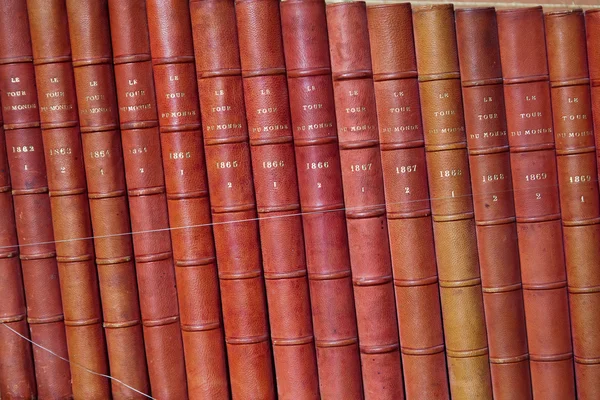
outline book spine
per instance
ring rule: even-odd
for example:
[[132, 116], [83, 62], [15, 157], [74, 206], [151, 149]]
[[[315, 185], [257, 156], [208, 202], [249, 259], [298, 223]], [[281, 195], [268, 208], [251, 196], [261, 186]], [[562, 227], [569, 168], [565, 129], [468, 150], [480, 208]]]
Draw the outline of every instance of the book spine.
[[201, 107], [208, 179], [220, 280], [225, 332], [233, 397], [270, 399], [276, 397], [270, 342], [266, 299], [261, 258], [261, 249], [254, 192], [249, 140], [245, 112], [234, 4], [234, 0], [211, 0], [190, 2], [193, 37]]
[[[27, 320], [29, 324], [31, 341], [45, 348], [34, 346], [33, 351], [38, 397], [68, 398], [72, 394], [69, 365], [51, 352], [68, 359], [68, 352], [62, 301], [69, 299], [69, 292], [64, 291], [62, 300], [58, 276], [59, 272], [53, 234], [42, 135], [40, 128], [40, 119], [26, 1], [22, 0], [11, 0], [3, 3], [3, 10], [0, 21], [0, 39], [3, 44], [0, 50], [0, 89], [5, 135], [5, 141], [14, 205], [16, 231], [20, 248], [20, 254], [27, 308]], [[67, 326], [80, 322], [70, 309], [66, 317]], [[64, 272], [64, 263], [60, 269], [63, 286], [74, 283]]]
[[290, 118], [289, 103], [281, 31], [279, 0], [237, 0], [235, 5], [245, 101], [261, 241], [262, 254], [278, 392], [280, 399], [319, 399], [319, 389], [303, 234], [295, 157]]
[[556, 150], [556, 155], [566, 269], [568, 286], [577, 393], [580, 398], [600, 398], [600, 319], [592, 315], [600, 308], [600, 272], [597, 267], [600, 263], [600, 247], [597, 242], [600, 235], [600, 199], [597, 175], [596, 150], [592, 120], [591, 95], [586, 44], [585, 20], [582, 9], [573, 11], [547, 13], [545, 17], [546, 38]]
[[[116, 103], [107, 3], [106, 1], [84, 2], [76, 0], [66, 0], [72, 55], [82, 146], [82, 155], [85, 168], [92, 226], [100, 286], [111, 374], [122, 381], [144, 385], [145, 365], [142, 330], [136, 276], [133, 255], [120, 134], [118, 127], [118, 114]], [[113, 383], [113, 393], [116, 397], [123, 389]]]
[[480, 264], [486, 325], [489, 345], [492, 386], [494, 398], [503, 399], [517, 395], [522, 399], [532, 398], [529, 360], [518, 247], [509, 150], [507, 133], [496, 17], [494, 8], [457, 9], [456, 16], [457, 41], [465, 116], [465, 122]]
[[167, 201], [161, 154], [160, 138], [152, 68], [145, 1], [108, 0], [113, 50], [114, 70], [126, 180], [133, 237], [133, 245], [139, 286], [149, 378], [153, 396], [168, 399], [181, 399], [187, 395], [185, 362], [176, 286], [176, 280], [168, 218]]
[[388, 238], [381, 158], [379, 146], [378, 129], [370, 51], [366, 6], [365, 2], [327, 4], [327, 17], [335, 108], [337, 123], [350, 255], [355, 297], [365, 398], [403, 398], [403, 387], [390, 252]]
[[[597, 50], [600, 45], [600, 10], [592, 10], [586, 10], [585, 16], [586, 30], [586, 38], [588, 53], [589, 74], [591, 87], [593, 122], [594, 132], [600, 132], [600, 55]], [[600, 178], [600, 152], [597, 151], [597, 159], [598, 175]], [[596, 149], [600, 148], [600, 134], [596, 134]]]
[[504, 92], [509, 144], [520, 259], [533, 394], [534, 398], [562, 399], [575, 397], [573, 363], [565, 266], [563, 247], [549, 82], [544, 33], [543, 13], [541, 6], [514, 10], [502, 10], [497, 12], [498, 29], [504, 85]]
[[175, 261], [182, 329], [188, 376], [188, 393], [191, 398], [229, 399], [229, 389], [226, 352], [224, 342], [218, 278], [211, 218], [195, 68], [190, 16], [188, 2], [182, 1], [148, 0], [146, 4], [161, 138], [163, 165], [165, 175], [170, 227]]
[[13, 330], [24, 337], [29, 338], [29, 326], [27, 322], [25, 295], [21, 267], [18, 256], [19, 252], [12, 198], [10, 177], [1, 112], [0, 115], [0, 216], [3, 222], [0, 226], [0, 293], [3, 293], [3, 300], [0, 304], [0, 398], [32, 399], [37, 397], [36, 384], [32, 349], [30, 343], [17, 335]]
[[344, 208], [341, 173], [336, 128], [334, 103], [327, 33], [325, 2], [321, 0], [288, 0], [281, 3], [282, 32], [290, 98], [291, 128], [293, 132], [305, 245], [319, 377], [320, 393], [322, 398], [345, 398], [360, 399], [363, 395], [356, 319]]
[[[396, 305], [406, 391], [407, 398], [426, 398], [449, 399], [449, 392], [446, 369], [446, 362], [434, 245], [425, 156], [413, 35], [412, 11], [409, 3], [371, 6], [367, 8], [381, 151], [390, 246], [396, 297]], [[418, 238], [419, 246], [415, 246], [411, 238]]]
[[415, 40], [429, 186], [430, 191], [435, 245], [440, 287], [441, 304], [449, 374], [451, 396], [455, 399], [471, 398], [492, 399], [488, 344], [486, 333], [475, 224], [464, 121], [453, 5], [435, 5], [415, 8], [413, 14]]

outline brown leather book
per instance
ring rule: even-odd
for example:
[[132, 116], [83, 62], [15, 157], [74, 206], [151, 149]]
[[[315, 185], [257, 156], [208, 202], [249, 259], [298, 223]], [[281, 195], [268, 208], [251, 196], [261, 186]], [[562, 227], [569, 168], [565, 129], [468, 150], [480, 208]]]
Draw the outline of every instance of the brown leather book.
[[413, 20], [422, 115], [437, 264], [438, 268], [443, 321], [451, 395], [455, 399], [492, 399], [488, 351], [477, 246], [476, 227], [474, 216], [464, 120], [453, 8], [451, 4], [418, 7], [413, 10]]
[[[390, 246], [396, 297], [396, 304], [406, 395], [410, 399], [449, 399], [449, 393], [441, 313], [427, 177], [414, 44], [411, 5], [407, 3], [368, 6], [367, 11], [378, 120]], [[418, 247], [411, 238], [418, 238]]]
[[156, 90], [157, 109], [171, 233], [175, 263], [188, 384], [188, 394], [190, 398], [228, 399], [229, 388], [216, 263], [203, 147], [190, 18], [188, 1], [148, 0], [146, 6], [153, 68]]
[[575, 368], [577, 396], [582, 399], [600, 398], [600, 302], [600, 247], [597, 242], [600, 237], [600, 199], [597, 176], [596, 153], [593, 127], [584, 15], [582, 10], [548, 12], [545, 17], [545, 26], [555, 139], [559, 189], [567, 276]]
[[458, 9], [455, 15], [463, 100], [465, 112], [465, 124], [470, 168], [483, 294], [485, 317], [489, 347], [493, 395], [495, 399], [519, 398], [532, 399], [531, 382], [520, 268], [510, 162], [496, 16], [494, 8]]
[[[589, 74], [591, 87], [593, 123], [596, 141], [596, 148], [598, 149], [600, 145], [600, 58], [600, 54], [597, 50], [600, 46], [600, 10], [587, 10], [585, 14], [586, 30], [586, 38], [588, 53]], [[600, 152], [597, 151], [597, 165], [599, 169], [598, 175], [600, 176]]]
[[276, 397], [265, 290], [261, 258], [261, 249], [254, 193], [248, 130], [245, 116], [243, 87], [237, 35], [234, 0], [203, 0], [190, 3], [194, 47], [201, 107], [207, 170], [217, 256], [221, 286], [221, 294], [232, 394], [234, 398], [250, 398], [271, 399]]
[[293, 131], [306, 255], [321, 397], [326, 400], [330, 398], [359, 399], [363, 395], [355, 309], [352, 285], [337, 136], [327, 33], [325, 2], [321, 0], [287, 0], [281, 3], [282, 32], [290, 98], [291, 127]]
[[366, 5], [364, 1], [333, 4], [327, 5], [327, 20], [336, 115], [337, 123], [351, 265], [354, 287], [365, 398], [389, 398], [400, 399], [404, 397], [393, 281], [387, 226], [383, 180], [370, 52]]
[[108, 0], [113, 49], [114, 67], [126, 180], [133, 237], [133, 247], [136, 264], [150, 385], [154, 397], [168, 399], [182, 399], [187, 395], [185, 362], [178, 303], [167, 206], [167, 200], [162, 162], [158, 119], [153, 78], [145, 1]]
[[[52, 226], [52, 219], [40, 121], [26, 0], [9, 0], [2, 3], [3, 8], [0, 17], [0, 89], [4, 125], [6, 153], [11, 181], [15, 215], [14, 221], [20, 250], [19, 255], [21, 262], [31, 340], [44, 348], [34, 345], [33, 352], [37, 385], [37, 395], [42, 398], [66, 398], [72, 395], [69, 365], [59, 357], [68, 359], [70, 354], [75, 358], [73, 346], [68, 352], [65, 325], [71, 325], [83, 322], [69, 309], [65, 319], [61, 297], [61, 286], [58, 278], [59, 270]], [[68, 286], [76, 282], [64, 272], [65, 264], [60, 268], [64, 299], [68, 300], [70, 293]]]
[[235, 5], [247, 120], [261, 241], [261, 245], [278, 394], [279, 399], [320, 399], [311, 312], [298, 185], [281, 30], [279, 0], [237, 0]]
[[0, 292], [4, 298], [0, 304], [0, 398], [11, 399], [32, 399], [37, 397], [37, 393], [32, 348], [29, 342], [18, 335], [19, 334], [26, 338], [30, 337], [26, 316], [26, 307], [21, 265], [18, 258], [19, 252], [18, 241], [15, 226], [15, 218], [12, 199], [10, 178], [1, 113], [0, 114], [0, 217], [2, 221], [0, 225]]
[[511, 154], [511, 165], [525, 311], [533, 394], [534, 398], [555, 399], [570, 399], [575, 397], [573, 363], [565, 266], [563, 247], [551, 106], [542, 7], [498, 11], [497, 16], [509, 145]]
[[[74, 154], [84, 161], [91, 219], [98, 270], [111, 375], [140, 391], [147, 390], [147, 378], [136, 276], [133, 255], [120, 134], [118, 127], [118, 114], [115, 91], [107, 5], [106, 1], [85, 2], [77, 0], [67, 0], [66, 4], [72, 51], [72, 57], [81, 133], [82, 151], [76, 148]], [[137, 395], [113, 381], [113, 395], [117, 397]], [[73, 305], [77, 304], [77, 299], [72, 299]]]

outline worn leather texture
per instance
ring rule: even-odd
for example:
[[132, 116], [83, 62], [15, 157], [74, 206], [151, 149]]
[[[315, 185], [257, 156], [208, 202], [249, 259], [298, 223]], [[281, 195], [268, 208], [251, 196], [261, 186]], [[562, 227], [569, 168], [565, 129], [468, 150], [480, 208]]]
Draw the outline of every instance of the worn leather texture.
[[492, 399], [492, 394], [488, 351], [477, 246], [476, 227], [474, 216], [462, 101], [453, 5], [434, 5], [413, 8], [413, 18], [417, 64], [430, 195], [444, 330], [451, 396], [455, 399]]
[[236, 24], [234, 0], [210, 0], [190, 2], [194, 48], [201, 108], [208, 180], [214, 227], [216, 249], [221, 285], [221, 295], [232, 395], [234, 399], [258, 398], [263, 399], [272, 399], [276, 397], [275, 381], [268, 323], [267, 302], [261, 256], [261, 249], [253, 180], [248, 130], [245, 114], [244, 96]]
[[[66, 0], [80, 125], [82, 145], [96, 255], [111, 374], [124, 382], [129, 382], [140, 391], [147, 389], [142, 330], [135, 268], [133, 256], [130, 220], [126, 192], [121, 141], [120, 137], [110, 41], [107, 1], [87, 2]], [[113, 382], [113, 393], [116, 398], [134, 394]], [[100, 398], [108, 395], [93, 391], [90, 398]]]
[[205, 398], [226, 399], [229, 395], [226, 360], [216, 263], [211, 222], [206, 173], [194, 63], [190, 17], [188, 3], [184, 1], [147, 1], [147, 13], [162, 151], [171, 234], [176, 268], [182, 329], [186, 355], [186, 367], [188, 375], [188, 393], [190, 398]]
[[395, 289], [397, 315], [403, 366], [405, 391], [407, 399], [449, 399], [449, 391], [434, 245], [426, 166], [413, 34], [412, 11], [409, 3], [368, 6], [367, 11], [378, 120], [388, 228]]
[[289, 0], [281, 3], [282, 32], [290, 98], [291, 126], [293, 133], [304, 234], [319, 378], [321, 399], [345, 398], [358, 400], [363, 396], [358, 338], [349, 253], [336, 125], [327, 31], [325, 2], [321, 0]]
[[180, 322], [175, 273], [167, 207], [167, 198], [162, 163], [158, 118], [153, 79], [145, 1], [108, 0], [116, 86], [124, 160], [133, 238], [133, 247], [138, 277], [149, 377], [153, 396], [166, 399], [184, 399], [187, 392], [184, 352]]
[[569, 299], [575, 368], [577, 396], [583, 399], [600, 397], [600, 319], [597, 314], [600, 304], [600, 247], [597, 243], [600, 232], [600, 200], [597, 175], [596, 152], [592, 119], [591, 97], [586, 42], [585, 20], [582, 10], [549, 12], [545, 16], [545, 27], [556, 149], [558, 176]]
[[[593, 121], [594, 131], [599, 133], [600, 125], [600, 55], [596, 50], [600, 45], [600, 10], [589, 10], [585, 12], [586, 30], [586, 38], [588, 54], [589, 73], [591, 88]], [[597, 152], [597, 163], [599, 170], [600, 177], [600, 153]], [[600, 143], [600, 136], [596, 132], [596, 149]]]
[[281, 30], [279, 0], [236, 0], [235, 6], [247, 121], [251, 148], [251, 155], [260, 231], [263, 265], [266, 287], [278, 395], [278, 399], [320, 399], [309, 290], [298, 185]]
[[366, 6], [364, 2], [331, 4], [327, 5], [327, 20], [336, 114], [350, 255], [356, 307], [364, 391], [366, 399], [400, 399], [404, 397], [394, 290], [385, 208], [385, 202], [374, 87], [372, 73]]
[[465, 116], [465, 124], [471, 176], [486, 325], [489, 345], [493, 395], [495, 399], [532, 398], [528, 348], [522, 289], [510, 160], [504, 103], [496, 14], [494, 8], [457, 9], [456, 18], [457, 41]]
[[[72, 314], [64, 315], [61, 297], [61, 289], [52, 224], [40, 120], [26, 0], [11, 0], [3, 3], [3, 11], [0, 17], [0, 39], [3, 44], [0, 48], [0, 98], [4, 123], [5, 145], [13, 197], [15, 217], [8, 220], [16, 228], [21, 262], [31, 340], [64, 358], [69, 358], [64, 320], [69, 324], [74, 319]], [[69, 365], [59, 358], [35, 345], [33, 352], [37, 385], [37, 395], [41, 398], [70, 398], [72, 393], [71, 387]], [[63, 297], [68, 297], [67, 291], [63, 291]], [[61, 278], [66, 278], [66, 274], [61, 274]], [[64, 285], [70, 280], [62, 280]]]
[[520, 258], [533, 393], [534, 398], [557, 399], [570, 399], [575, 397], [573, 362], [565, 266], [563, 246], [551, 105], [545, 40], [543, 12], [541, 6], [521, 9], [497, 11], [497, 16], [501, 59], [504, 83], [505, 104], [510, 152]]
[[5, 138], [0, 112], [0, 217], [3, 222], [0, 226], [0, 291], [3, 295], [3, 300], [0, 304], [0, 398], [7, 399], [36, 399], [37, 393], [32, 348], [31, 344], [14, 333], [11, 329], [16, 331], [25, 338], [30, 338], [29, 327], [27, 320], [27, 312], [21, 266], [19, 259], [19, 250], [15, 224], [15, 218], [11, 190], [11, 183], [5, 144]]

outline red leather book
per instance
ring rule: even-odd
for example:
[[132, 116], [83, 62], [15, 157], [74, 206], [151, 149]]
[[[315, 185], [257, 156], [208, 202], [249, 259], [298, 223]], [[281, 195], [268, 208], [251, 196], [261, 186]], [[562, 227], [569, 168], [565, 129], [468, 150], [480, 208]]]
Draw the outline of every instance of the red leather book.
[[3, 293], [3, 300], [0, 304], [0, 398], [11, 399], [29, 399], [36, 398], [37, 394], [32, 350], [29, 342], [18, 335], [19, 334], [26, 338], [30, 337], [26, 316], [26, 307], [21, 265], [18, 258], [19, 252], [12, 198], [10, 177], [5, 142], [5, 138], [0, 112], [0, 217], [3, 222], [0, 226], [0, 293]]
[[532, 398], [530, 372], [519, 257], [509, 151], [496, 18], [495, 8], [457, 9], [455, 17], [467, 140], [482, 283], [485, 317], [489, 347], [493, 395], [496, 400], [517, 397], [524, 399]]
[[[600, 46], [600, 10], [591, 9], [586, 11], [585, 15], [586, 29], [586, 38], [588, 53], [589, 74], [591, 87], [593, 123], [596, 140], [596, 149], [600, 144], [600, 135], [597, 133], [600, 132], [600, 55], [597, 50]], [[598, 175], [600, 176], [600, 152], [597, 152], [597, 165], [599, 169]]]
[[[367, 10], [380, 140], [390, 245], [396, 296], [396, 303], [406, 394], [407, 398], [438, 399], [449, 398], [442, 323], [427, 177], [414, 44], [411, 5], [407, 3], [369, 6]], [[416, 247], [409, 237], [418, 238], [420, 245]]]
[[[77, 0], [66, 0], [72, 52], [72, 59], [77, 97], [82, 146], [81, 156], [85, 165], [91, 218], [98, 270], [111, 375], [139, 390], [146, 390], [144, 349], [135, 269], [132, 251], [129, 216], [123, 166], [123, 161], [116, 103], [107, 5], [107, 1], [84, 2]], [[117, 397], [136, 394], [113, 382], [113, 394]], [[80, 149], [74, 153], [79, 155]], [[108, 393], [101, 395], [108, 397]]]
[[133, 237], [133, 247], [136, 264], [150, 385], [154, 397], [168, 399], [181, 399], [187, 395], [184, 355], [175, 278], [175, 272], [169, 227], [166, 193], [162, 162], [159, 130], [151, 61], [145, 1], [108, 0], [109, 8], [114, 67], [126, 180]]
[[582, 10], [550, 12], [545, 17], [545, 26], [556, 150], [556, 156], [567, 276], [575, 368], [577, 396], [583, 399], [600, 398], [600, 318], [597, 313], [600, 308], [600, 247], [597, 242], [600, 237], [600, 199], [597, 176], [596, 151], [593, 126], [586, 42], [585, 20]]
[[498, 28], [503, 79], [508, 138], [509, 142], [520, 260], [533, 392], [534, 398], [555, 399], [569, 399], [575, 397], [573, 362], [560, 212], [548, 72], [544, 34], [544, 20], [541, 6], [512, 10], [497, 11]]
[[364, 2], [331, 4], [327, 5], [327, 18], [333, 85], [338, 133], [351, 265], [354, 287], [365, 398], [389, 398], [400, 399], [404, 397], [393, 281], [387, 227], [381, 158], [380, 154], [375, 96], [372, 73], [366, 7]]
[[[191, 28], [188, 3], [184, 1], [147, 1], [147, 8], [153, 67], [156, 84], [156, 92], [171, 232], [176, 266], [179, 299], [190, 397], [229, 398], [225, 349], [221, 319], [218, 281], [208, 197], [197, 90], [195, 76]], [[168, 37], [162, 32], [171, 32]]]
[[327, 33], [325, 2], [321, 0], [288, 0], [281, 3], [282, 32], [290, 98], [291, 127], [293, 132], [305, 245], [321, 397], [356, 399], [363, 395], [355, 309], [352, 285], [337, 136]]
[[188, 379], [188, 393], [191, 398], [229, 399], [229, 388], [219, 293], [219, 286], [208, 195], [205, 160], [203, 148], [189, 8], [188, 1], [147, 0], [147, 12], [158, 112], [170, 225], [176, 269], [179, 301]]
[[261, 241], [263, 264], [267, 295], [278, 394], [280, 399], [320, 399], [319, 389], [303, 234], [294, 148], [290, 117], [288, 92], [280, 22], [279, 0], [237, 0], [235, 5], [246, 111]]
[[[20, 248], [20, 254], [31, 340], [47, 349], [35, 345], [33, 349], [37, 386], [37, 395], [42, 398], [66, 398], [72, 395], [69, 364], [58, 357], [70, 358], [68, 353], [73, 353], [74, 347], [68, 352], [60, 284], [58, 277], [59, 273], [52, 224], [40, 120], [26, 1], [22, 0], [4, 1], [0, 21], [0, 98], [4, 120], [5, 141], [14, 205], [16, 231]], [[63, 289], [75, 282], [65, 273], [63, 263], [60, 269]], [[67, 312], [66, 321], [68, 325], [80, 322], [73, 313]], [[67, 290], [63, 290], [63, 300], [67, 301], [71, 292]]]
[[413, 10], [414, 31], [429, 187], [430, 192], [436, 255], [440, 286], [440, 292], [451, 396], [455, 398], [491, 399], [492, 395], [487, 342], [477, 244], [462, 100], [453, 6], [447, 4], [419, 7]]
[[234, 4], [233, 0], [190, 1], [193, 38], [201, 107], [207, 170], [217, 256], [221, 286], [221, 294], [232, 394], [234, 398], [250, 398], [271, 399], [276, 397], [262, 265], [258, 222], [254, 194], [248, 130], [246, 121]]

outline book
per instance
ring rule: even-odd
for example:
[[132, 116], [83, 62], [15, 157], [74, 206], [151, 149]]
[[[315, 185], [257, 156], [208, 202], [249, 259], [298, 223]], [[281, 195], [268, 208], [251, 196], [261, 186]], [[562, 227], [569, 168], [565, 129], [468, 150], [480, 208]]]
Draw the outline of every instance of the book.
[[[14, 225], [17, 234], [26, 300], [27, 314], [31, 340], [38, 345], [33, 347], [33, 354], [37, 387], [37, 396], [58, 398], [72, 396], [71, 375], [68, 364], [59, 358], [78, 358], [73, 352], [74, 341], [70, 341], [68, 350], [65, 325], [71, 326], [82, 321], [72, 308], [67, 307], [66, 317], [62, 302], [68, 302], [71, 291], [65, 289], [76, 281], [64, 273], [64, 258], [59, 268], [54, 240], [50, 202], [39, 111], [39, 107], [26, 0], [11, 0], [3, 3], [4, 8], [0, 16], [0, 39], [3, 43], [0, 49], [0, 99], [2, 106], [6, 152], [10, 177], [15, 216]], [[94, 322], [99, 327], [100, 320]], [[63, 289], [61, 298], [61, 282]]]
[[279, 399], [319, 399], [319, 388], [303, 233], [296, 165], [290, 117], [288, 93], [278, 0], [237, 0], [235, 4], [243, 86], [260, 232], [262, 254], [278, 395]]
[[131, 227], [143, 324], [146, 355], [148, 362], [149, 382], [153, 396], [161, 398], [181, 398], [187, 391], [183, 343], [181, 335], [179, 311], [167, 207], [167, 202], [161, 157], [160, 139], [149, 43], [145, 1], [132, 2], [109, 0], [108, 4], [113, 50], [114, 69], [126, 181], [131, 219]]
[[456, 18], [457, 41], [465, 117], [465, 124], [467, 141], [482, 284], [485, 318], [490, 355], [490, 368], [494, 398], [504, 398], [516, 395], [523, 399], [532, 398], [528, 350], [515, 214], [501, 69], [496, 16], [494, 8], [457, 9]]
[[245, 398], [274, 399], [276, 394], [266, 297], [261, 255], [261, 249], [253, 180], [248, 130], [244, 105], [244, 97], [234, 4], [234, 0], [191, 1], [190, 7], [196, 68], [201, 111], [208, 180], [220, 282], [223, 314], [232, 397]]
[[280, 4], [282, 32], [289, 90], [291, 125], [294, 141], [307, 264], [319, 378], [321, 398], [362, 398], [363, 394], [358, 339], [350, 263], [335, 115], [327, 32], [325, 2], [321, 0], [288, 0]]
[[497, 17], [509, 145], [511, 154], [511, 165], [525, 311], [533, 394], [534, 398], [574, 398], [575, 394], [572, 350], [564, 255], [561, 224], [549, 83], [542, 7], [497, 11]]
[[[66, 5], [76, 91], [82, 146], [82, 155], [86, 176], [91, 220], [102, 303], [102, 307], [111, 375], [124, 382], [145, 386], [146, 366], [143, 347], [143, 336], [137, 280], [133, 254], [130, 222], [126, 188], [114, 77], [107, 1], [86, 2], [67, 0]], [[75, 395], [81, 397], [110, 397], [103, 386], [102, 392], [90, 385], [86, 385], [81, 388], [91, 392]], [[129, 395], [136, 395], [116, 382], [111, 382], [115, 395], [125, 392]], [[79, 374], [92, 375], [83, 370], [78, 369]], [[102, 376], [102, 380], [108, 385], [109, 381]], [[106, 374], [96, 368], [91, 370]], [[145, 390], [138, 385], [137, 390]]]
[[550, 12], [545, 15], [545, 29], [556, 151], [556, 155], [565, 259], [568, 287], [576, 382], [576, 391], [579, 398], [594, 398], [600, 396], [600, 329], [599, 320], [593, 316], [600, 304], [600, 293], [595, 289], [600, 283], [598, 268], [600, 261], [600, 246], [596, 245], [600, 233], [600, 199], [597, 175], [596, 149], [592, 119], [591, 96], [586, 44], [585, 20], [583, 10], [576, 10]]
[[437, 273], [428, 186], [414, 44], [411, 5], [407, 3], [368, 6], [367, 11], [377, 109], [388, 228], [396, 298], [396, 307], [402, 357], [406, 398], [422, 398], [449, 399], [449, 392]]
[[188, 397], [193, 398], [229, 399], [229, 386], [217, 271], [207, 183], [196, 78], [189, 6], [186, 1], [172, 1], [148, 0], [146, 6], [155, 86], [163, 165], [165, 176], [171, 236], [175, 261], [182, 331], [188, 380]]
[[11, 186], [1, 111], [0, 113], [0, 216], [3, 222], [0, 226], [0, 290], [3, 294], [3, 300], [0, 304], [0, 398], [35, 398], [37, 394], [32, 348], [30, 343], [17, 335], [29, 338], [29, 326], [27, 322], [25, 295], [21, 267], [18, 256], [19, 252], [11, 190]]
[[486, 333], [473, 204], [462, 100], [453, 6], [449, 4], [414, 7], [413, 18], [417, 64], [428, 176], [443, 322], [451, 397], [456, 398], [492, 399], [488, 344]]
[[404, 398], [400, 351], [390, 251], [389, 246], [376, 108], [371, 62], [366, 6], [365, 2], [327, 4], [327, 23], [337, 126], [351, 265], [354, 288], [364, 391], [366, 398], [391, 398], [400, 399]]

